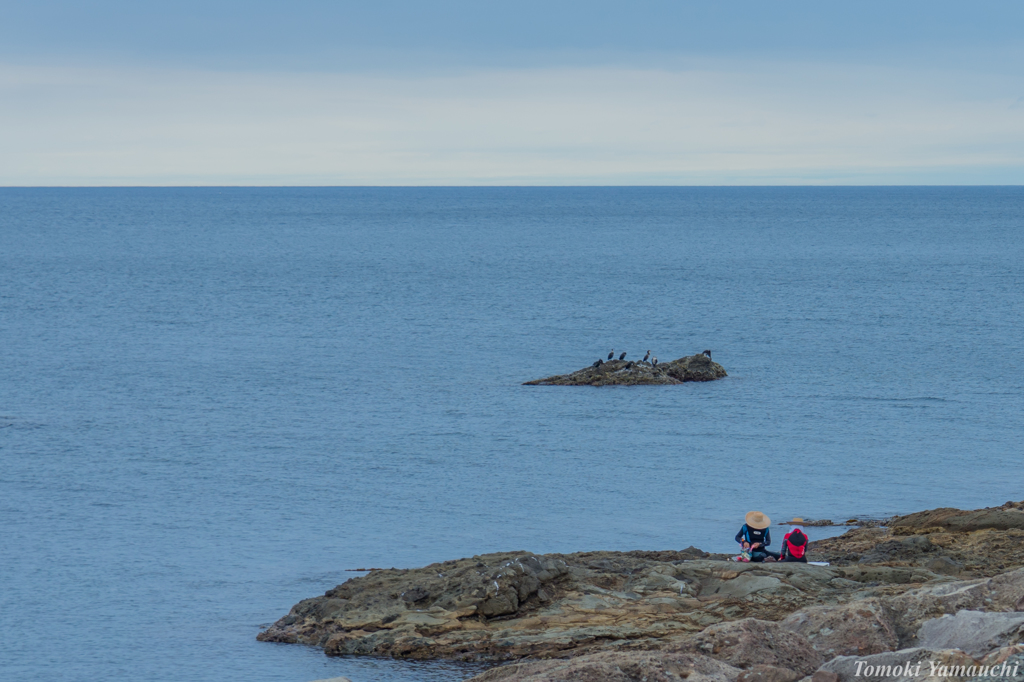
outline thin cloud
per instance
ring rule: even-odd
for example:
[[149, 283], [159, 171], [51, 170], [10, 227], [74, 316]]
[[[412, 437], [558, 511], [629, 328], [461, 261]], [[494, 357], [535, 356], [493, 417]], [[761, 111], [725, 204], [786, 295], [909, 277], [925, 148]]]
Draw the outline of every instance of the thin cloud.
[[161, 69], [83, 69], [0, 66], [0, 185], [147, 185], [632, 184], [898, 184], [959, 183], [1012, 184], [1024, 181], [1024, 123], [1014, 109], [1022, 80], [1015, 75], [794, 62], [704, 60], [679, 69], [573, 68], [496, 69], [416, 76], [188, 71]]

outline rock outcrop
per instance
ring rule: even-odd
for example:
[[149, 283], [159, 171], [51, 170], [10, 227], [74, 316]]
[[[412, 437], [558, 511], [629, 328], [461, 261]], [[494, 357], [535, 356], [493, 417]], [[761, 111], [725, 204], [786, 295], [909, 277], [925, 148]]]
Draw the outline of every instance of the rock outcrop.
[[[328, 655], [363, 654], [422, 659], [507, 660], [529, 657], [540, 658], [626, 646], [641, 649], [674, 647], [698, 653], [721, 648], [715, 629], [704, 630], [718, 623], [733, 637], [732, 622], [751, 617], [759, 622], [778, 621], [811, 604], [841, 604], [874, 596], [890, 596], [918, 586], [952, 580], [927, 570], [875, 566], [819, 567], [802, 564], [741, 564], [679, 552], [599, 552], [562, 555], [534, 555], [523, 552], [486, 555], [409, 570], [376, 570], [363, 577], [353, 579], [319, 597], [303, 601], [259, 637], [262, 641], [299, 642], [323, 647]], [[769, 623], [778, 641], [806, 636], [800, 628]], [[819, 655], [812, 645], [800, 642], [810, 654]], [[746, 659], [725, 657], [726, 662], [738, 663]]]
[[595, 386], [618, 385], [670, 385], [692, 382], [712, 381], [728, 376], [723, 367], [702, 354], [679, 358], [673, 362], [660, 363], [655, 367], [650, 363], [619, 360], [604, 362], [596, 367], [592, 366], [564, 375], [558, 375], [526, 382], [523, 385]]
[[966, 511], [953, 508], [945, 508], [916, 513], [894, 519], [890, 525], [897, 531], [913, 532], [930, 529], [941, 529], [954, 532], [969, 532], [986, 529], [1005, 530], [1024, 530], [1024, 510], [1012, 502], [1000, 508]]
[[812, 549], [821, 557], [835, 565], [863, 564], [927, 568], [931, 571], [957, 577], [973, 577], [992, 576], [1015, 567], [1024, 566], [1024, 502], [1008, 502], [1000, 507], [971, 511], [945, 508], [891, 518], [883, 522], [884, 526], [855, 528], [840, 536], [812, 543]]
[[[732, 682], [852, 682], [858, 660], [893, 666], [928, 659], [967, 669], [957, 680], [978, 677], [969, 666], [1024, 658], [1024, 531], [1007, 521], [1024, 503], [1009, 503], [1000, 508], [956, 513], [944, 510], [887, 520], [887, 526], [852, 530], [840, 537], [810, 543], [809, 557], [832, 565], [733, 563], [693, 548], [681, 551], [592, 552], [542, 555], [519, 552], [484, 555], [413, 569], [372, 570], [317, 597], [303, 601], [258, 637], [262, 640], [320, 645], [328, 655], [373, 655], [420, 659], [435, 658], [518, 663], [486, 672], [475, 680], [700, 680]], [[952, 519], [970, 517], [970, 526], [950, 525]], [[905, 680], [925, 678], [909, 672]]]

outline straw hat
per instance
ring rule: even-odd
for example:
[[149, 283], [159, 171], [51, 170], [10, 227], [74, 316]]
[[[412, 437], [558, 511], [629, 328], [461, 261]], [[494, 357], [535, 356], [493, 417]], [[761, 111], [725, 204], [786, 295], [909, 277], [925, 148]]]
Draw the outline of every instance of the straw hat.
[[756, 529], [763, 529], [768, 527], [771, 523], [770, 518], [761, 512], [757, 511], [751, 511], [746, 514], [745, 519], [745, 523], [750, 527]]

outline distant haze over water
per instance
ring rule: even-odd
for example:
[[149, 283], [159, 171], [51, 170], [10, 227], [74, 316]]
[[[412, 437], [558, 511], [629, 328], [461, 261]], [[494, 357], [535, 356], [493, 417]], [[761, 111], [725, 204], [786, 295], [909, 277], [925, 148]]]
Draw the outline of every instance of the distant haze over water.
[[[493, 551], [699, 548], [728, 552], [745, 512], [760, 508], [776, 522], [795, 516], [838, 519], [909, 512], [939, 506], [979, 507], [1020, 498], [1024, 437], [1024, 188], [563, 188], [209, 189], [0, 189], [0, 540], [0, 612], [5, 632], [0, 665], [9, 680], [298, 681], [342, 675], [361, 681], [452, 680], [471, 671], [457, 665], [326, 658], [314, 648], [256, 643], [258, 628], [353, 575], [344, 568], [409, 566]], [[520, 386], [526, 380], [582, 368], [613, 349], [639, 360], [649, 348], [662, 362], [709, 348], [731, 376], [709, 384], [601, 389]]]

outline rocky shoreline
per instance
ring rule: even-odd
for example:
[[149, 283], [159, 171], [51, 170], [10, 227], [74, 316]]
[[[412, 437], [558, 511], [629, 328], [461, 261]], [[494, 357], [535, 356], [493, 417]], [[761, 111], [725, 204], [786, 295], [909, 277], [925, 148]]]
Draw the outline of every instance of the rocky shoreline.
[[522, 385], [596, 386], [619, 385], [671, 385], [693, 382], [715, 381], [728, 375], [722, 366], [703, 354], [696, 354], [654, 366], [652, 363], [621, 360], [611, 360], [590, 366], [565, 375], [558, 375], [526, 382]]
[[[567, 554], [498, 553], [444, 562], [417, 569], [374, 570], [300, 604], [257, 637], [262, 641], [301, 643], [322, 647], [327, 654], [508, 662], [472, 679], [476, 682], [504, 680], [612, 680], [754, 682], [851, 682], [855, 680], [934, 679], [937, 665], [954, 669], [942, 678], [960, 681], [984, 677], [977, 667], [1019, 663], [1019, 677], [1008, 674], [999, 679], [1024, 681], [1024, 502], [971, 511], [944, 508], [894, 518], [809, 544], [809, 559], [830, 562], [828, 567], [789, 563], [735, 563], [692, 547], [681, 551], [590, 552]], [[890, 666], [888, 675], [869, 675], [876, 666]], [[902, 666], [903, 676], [892, 676], [893, 666]]]

